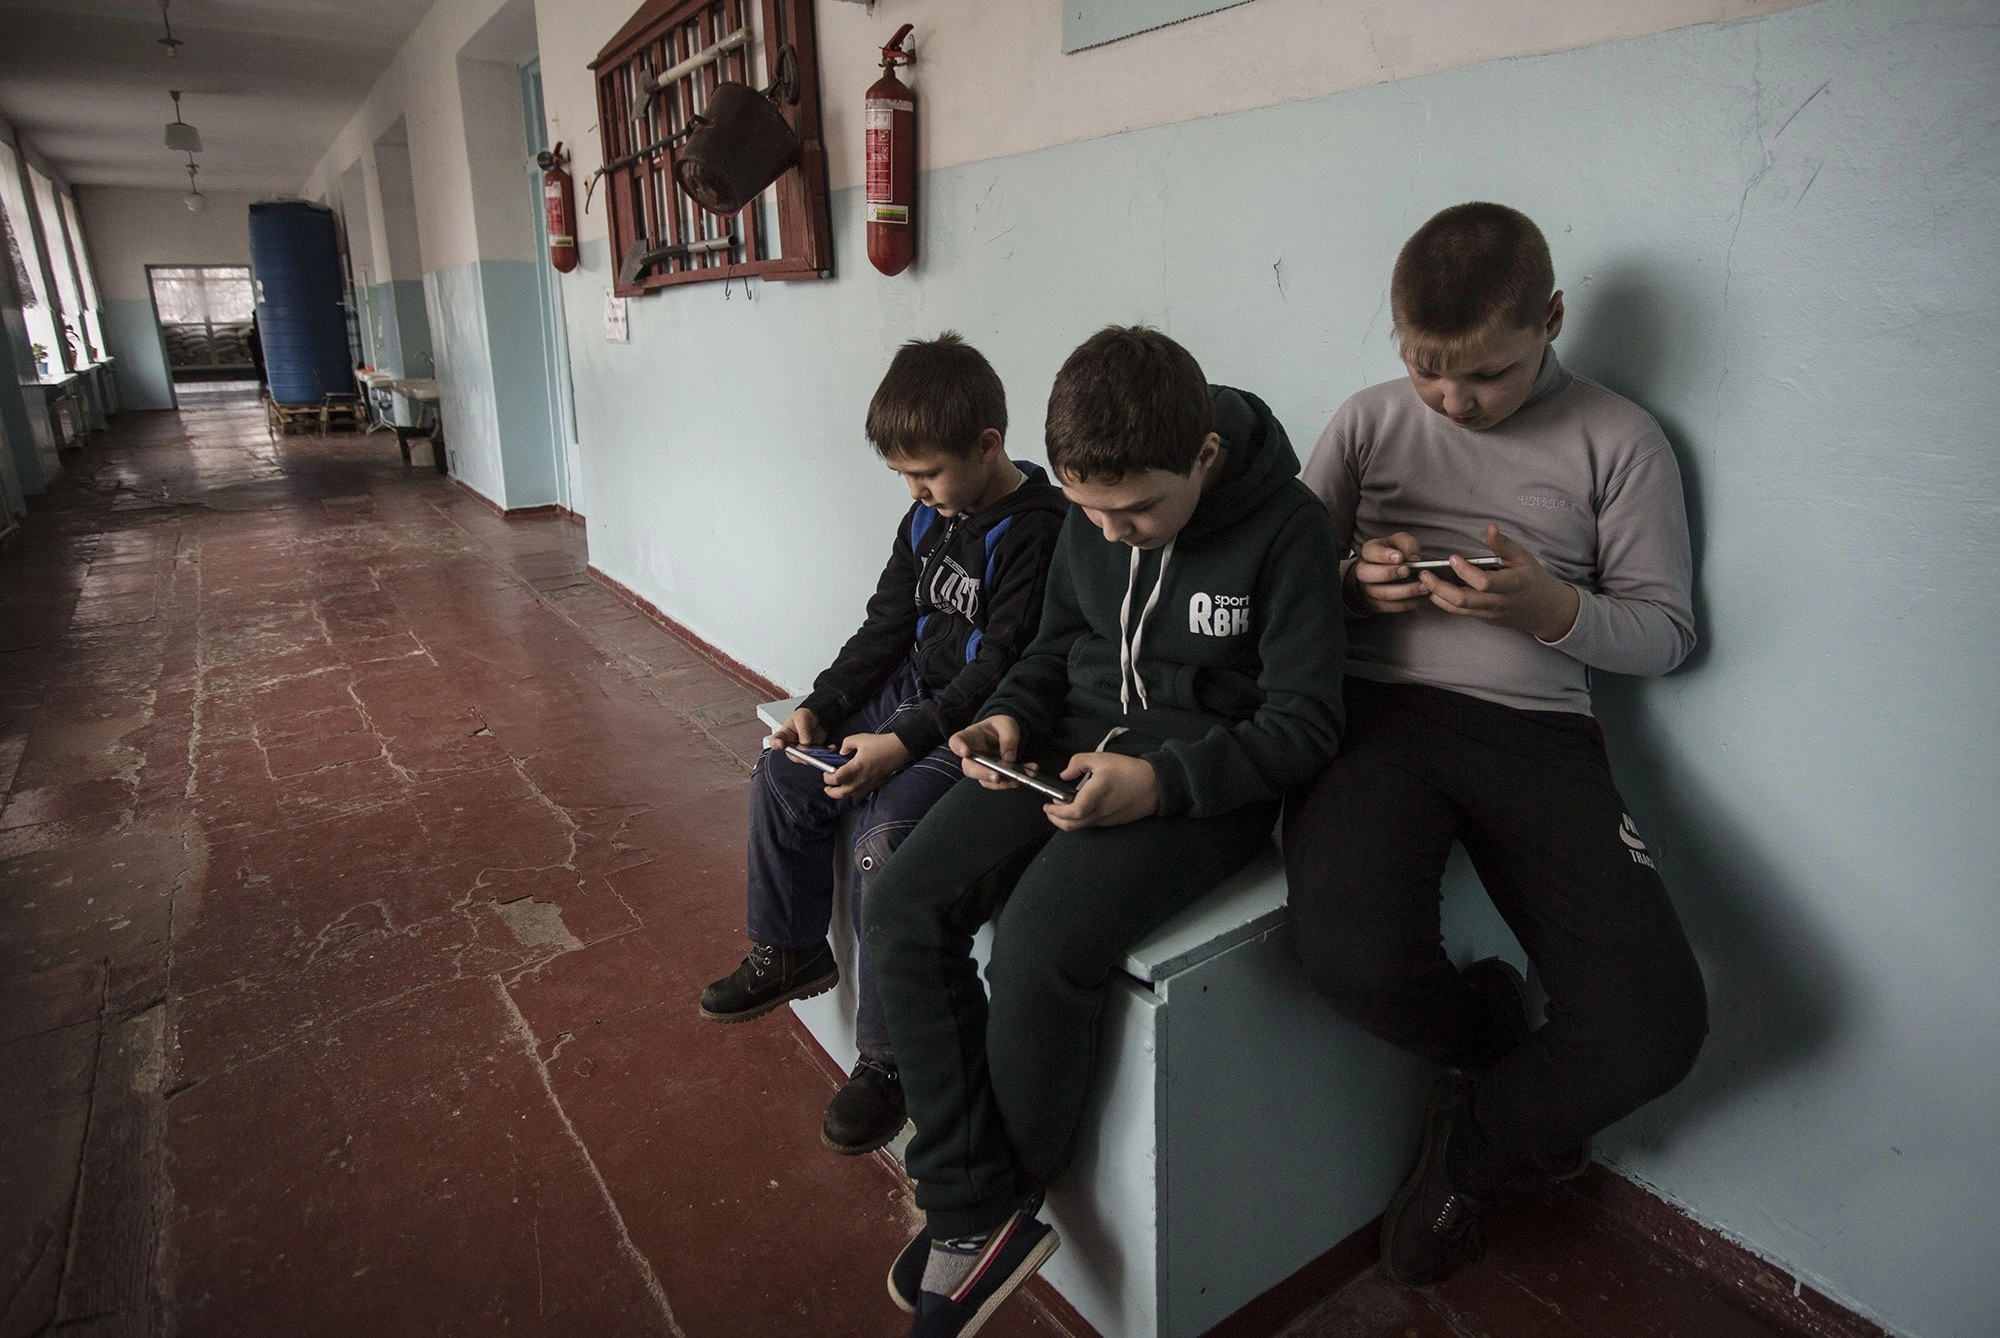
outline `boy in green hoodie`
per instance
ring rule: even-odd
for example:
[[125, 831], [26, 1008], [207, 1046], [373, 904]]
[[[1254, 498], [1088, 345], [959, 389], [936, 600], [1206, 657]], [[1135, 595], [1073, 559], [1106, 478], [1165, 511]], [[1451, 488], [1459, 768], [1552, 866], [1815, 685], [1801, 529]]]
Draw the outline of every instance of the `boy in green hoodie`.
[[[913, 1338], [972, 1333], [1056, 1248], [1056, 1234], [1034, 1217], [1041, 1191], [1067, 1162], [1093, 1077], [1103, 993], [1128, 948], [1266, 848], [1284, 794], [1325, 767], [1339, 743], [1344, 620], [1336, 598], [1339, 564], [1326, 511], [1298, 479], [1299, 463], [1280, 424], [1254, 395], [1208, 384], [1193, 356], [1158, 331], [1112, 327], [1084, 342], [1063, 365], [1051, 394], [1045, 440], [1051, 469], [1075, 505], [1057, 542], [1039, 634], [970, 725], [949, 740], [976, 786], [959, 785], [929, 812], [881, 877], [866, 909], [866, 932], [915, 1130], [905, 1161], [929, 1223], [891, 1267], [890, 1292], [915, 1314]], [[1075, 784], [1075, 798], [1057, 803], [978, 764], [974, 756], [994, 756]], [[973, 931], [997, 916], [986, 994], [970, 954]]]

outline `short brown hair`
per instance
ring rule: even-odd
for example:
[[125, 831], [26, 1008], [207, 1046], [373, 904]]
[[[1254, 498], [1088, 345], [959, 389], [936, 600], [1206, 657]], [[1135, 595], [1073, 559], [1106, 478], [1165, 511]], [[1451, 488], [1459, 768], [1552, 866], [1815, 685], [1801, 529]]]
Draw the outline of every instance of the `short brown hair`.
[[897, 352], [870, 403], [865, 431], [874, 447], [883, 458], [908, 457], [935, 449], [963, 458], [977, 453], [982, 433], [990, 427], [1006, 435], [1007, 413], [1004, 386], [988, 360], [954, 331], [945, 331], [934, 340], [905, 342]]
[[1060, 475], [1080, 482], [1095, 477], [1114, 483], [1129, 474], [1157, 468], [1182, 475], [1191, 471], [1205, 439], [1213, 430], [1213, 408], [1208, 382], [1193, 355], [1166, 335], [1149, 327], [1112, 327], [1099, 331], [1072, 352], [1058, 373], [1049, 400], [1045, 439], [1050, 466]]
[[1446, 367], [1495, 330], [1540, 327], [1554, 291], [1554, 271], [1546, 240], [1534, 222], [1521, 212], [1497, 203], [1473, 202], [1447, 208], [1430, 219], [1406, 242], [1395, 263], [1390, 300], [1395, 336], [1404, 357]]

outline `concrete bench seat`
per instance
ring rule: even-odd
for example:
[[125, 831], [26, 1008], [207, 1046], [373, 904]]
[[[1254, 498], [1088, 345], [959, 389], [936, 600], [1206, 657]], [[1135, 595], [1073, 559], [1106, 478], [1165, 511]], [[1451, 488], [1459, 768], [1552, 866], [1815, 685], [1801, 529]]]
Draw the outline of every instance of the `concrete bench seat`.
[[[1312, 989], [1291, 946], [1284, 874], [1275, 842], [1268, 852], [1131, 950], [1107, 1002], [1099, 1076], [1074, 1165], [1049, 1196], [1045, 1215], [1065, 1241], [1042, 1274], [1106, 1338], [1193, 1338], [1326, 1252], [1378, 1214], [1415, 1156], [1418, 1119], [1433, 1071], [1340, 1018]], [[791, 1005], [822, 1047], [845, 1068], [854, 1062], [853, 942], [842, 868], [832, 938], [844, 975], [836, 991]], [[761, 706], [759, 716], [775, 729], [802, 698]], [[990, 946], [990, 925], [974, 942], [983, 967]]]

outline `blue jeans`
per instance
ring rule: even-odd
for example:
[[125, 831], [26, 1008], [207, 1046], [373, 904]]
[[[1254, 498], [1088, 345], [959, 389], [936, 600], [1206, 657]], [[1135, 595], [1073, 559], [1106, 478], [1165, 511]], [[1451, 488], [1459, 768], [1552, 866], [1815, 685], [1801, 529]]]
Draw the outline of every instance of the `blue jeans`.
[[[790, 949], [810, 949], [826, 938], [831, 923], [834, 888], [834, 844], [839, 821], [848, 810], [860, 810], [853, 837], [850, 909], [857, 933], [857, 1046], [862, 1056], [888, 1064], [894, 1060], [870, 958], [860, 932], [866, 894], [894, 851], [938, 799], [961, 779], [959, 760], [941, 745], [903, 769], [870, 795], [840, 800], [826, 796], [823, 772], [769, 750], [760, 756], [752, 776], [748, 846], [747, 931], [752, 941]], [[926, 695], [913, 667], [905, 662], [873, 700], [842, 721], [825, 723], [832, 746], [848, 734], [888, 732], [902, 713], [919, 705]]]

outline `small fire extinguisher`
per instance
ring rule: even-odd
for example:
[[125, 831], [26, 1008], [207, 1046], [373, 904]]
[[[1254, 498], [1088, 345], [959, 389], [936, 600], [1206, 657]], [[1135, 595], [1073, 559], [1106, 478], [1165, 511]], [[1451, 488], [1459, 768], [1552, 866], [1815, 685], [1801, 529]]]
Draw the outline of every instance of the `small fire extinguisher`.
[[913, 62], [914, 54], [903, 46], [914, 26], [906, 23], [882, 49], [883, 76], [867, 90], [865, 103], [866, 197], [867, 252], [871, 263], [885, 275], [897, 275], [911, 264], [915, 256], [916, 128], [916, 99], [913, 91], [896, 77], [894, 66]]
[[542, 186], [551, 263], [559, 273], [573, 272], [580, 261], [574, 230], [575, 214], [572, 179], [564, 166], [568, 160], [562, 151], [562, 143], [558, 142], [552, 150], [544, 150], [537, 156], [537, 165], [543, 169]]

